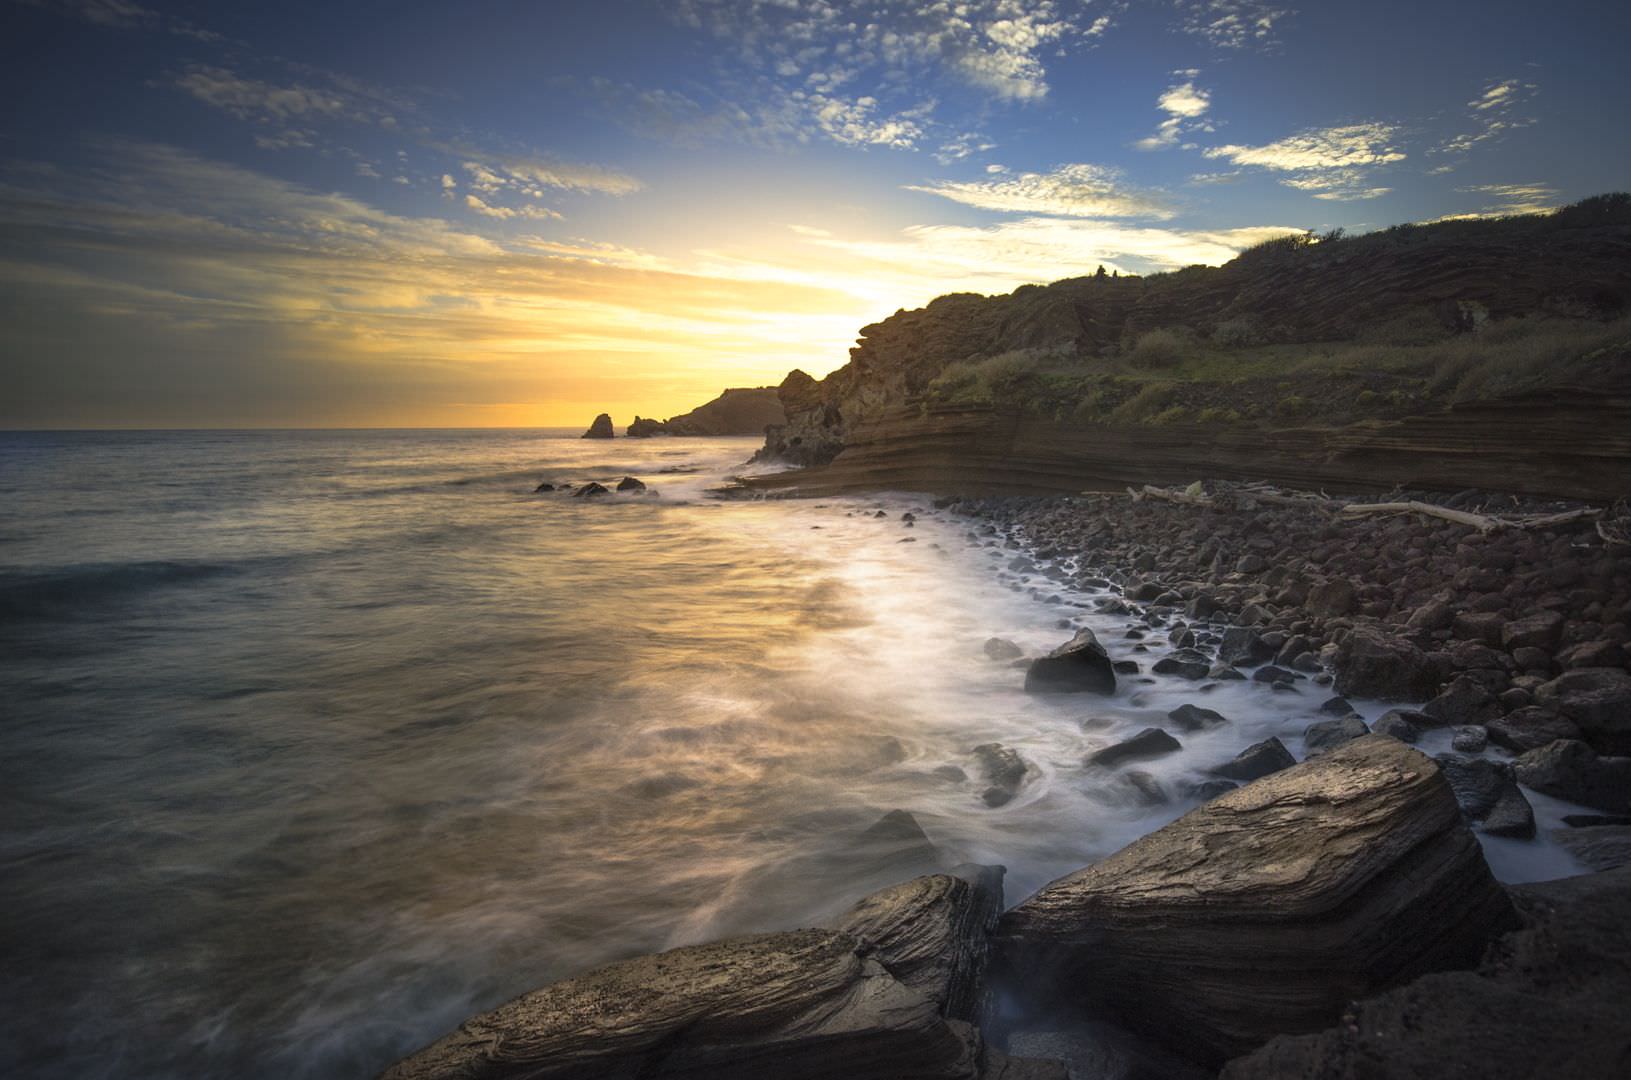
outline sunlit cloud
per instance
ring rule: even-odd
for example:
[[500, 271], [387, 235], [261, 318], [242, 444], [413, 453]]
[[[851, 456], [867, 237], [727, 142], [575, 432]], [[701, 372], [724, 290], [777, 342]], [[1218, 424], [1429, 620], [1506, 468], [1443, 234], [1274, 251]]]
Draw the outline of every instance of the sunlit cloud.
[[1481, 195], [1494, 201], [1476, 211], [1451, 217], [1485, 217], [1548, 212], [1558, 207], [1560, 194], [1556, 188], [1542, 183], [1494, 184], [1472, 185], [1456, 188], [1458, 192]]
[[1509, 78], [1489, 84], [1481, 93], [1466, 103], [1468, 128], [1446, 139], [1429, 152], [1436, 153], [1463, 154], [1484, 143], [1500, 139], [1510, 131], [1532, 125], [1536, 120], [1522, 112], [1538, 92], [1538, 84], [1515, 78]]
[[1177, 145], [1183, 136], [1193, 130], [1210, 130], [1210, 126], [1193, 124], [1210, 109], [1210, 91], [1198, 88], [1193, 81], [1196, 71], [1190, 70], [1178, 73], [1187, 77], [1185, 81], [1171, 86], [1157, 99], [1157, 107], [1169, 115], [1161, 121], [1154, 134], [1136, 142], [1135, 146], [1142, 150], [1155, 150]]
[[1269, 48], [1278, 44], [1277, 27], [1296, 12], [1292, 9], [1279, 7], [1261, 0], [1176, 0], [1182, 30], [1203, 39], [1215, 47], [1223, 49]]
[[1118, 169], [1085, 163], [1066, 164], [1046, 173], [1029, 173], [975, 181], [943, 181], [926, 185], [909, 185], [906, 189], [940, 196], [975, 208], [1010, 213], [1025, 213], [1077, 217], [1143, 217], [1166, 220], [1174, 215], [1157, 197], [1129, 186]]
[[530, 205], [518, 207], [511, 207], [488, 204], [474, 194], [466, 194], [464, 204], [470, 209], [483, 216], [504, 220], [516, 219], [543, 220], [557, 220], [562, 217], [558, 212], [548, 208]]
[[1234, 164], [1293, 174], [1280, 181], [1287, 187], [1314, 193], [1316, 198], [1342, 201], [1371, 198], [1387, 193], [1388, 188], [1366, 183], [1372, 168], [1405, 160], [1407, 155], [1395, 145], [1399, 129], [1393, 124], [1373, 122], [1311, 130], [1261, 146], [1227, 145], [1204, 150], [1205, 158], [1228, 160]]

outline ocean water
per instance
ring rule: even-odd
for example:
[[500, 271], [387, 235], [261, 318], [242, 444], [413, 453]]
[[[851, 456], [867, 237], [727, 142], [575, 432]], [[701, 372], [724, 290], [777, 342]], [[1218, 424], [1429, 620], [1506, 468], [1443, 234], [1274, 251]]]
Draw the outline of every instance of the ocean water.
[[[1019, 667], [985, 658], [983, 642], [1002, 635], [1034, 654], [1091, 625], [1116, 655], [1131, 655], [1125, 619], [1102, 616], [1056, 572], [1010, 568], [1020, 546], [911, 497], [762, 502], [713, 496], [757, 446], [747, 439], [582, 440], [551, 431], [0, 434], [0, 1075], [26, 1077], [364, 1077], [479, 1011], [553, 979], [624, 956], [736, 933], [820, 923], [879, 885], [966, 860], [1006, 864], [1010, 903], [1189, 810], [1182, 784], [1269, 733], [1293, 748], [1326, 691], [1277, 695], [1261, 684], [1126, 680], [1114, 698], [1025, 696]], [[1174, 798], [1148, 807], [1118, 774], [1083, 769], [1082, 755], [1152, 724], [1186, 700], [1224, 712], [1231, 725], [1186, 737], [1183, 752], [1143, 765]], [[1580, 868], [1545, 842], [1486, 841], [1492, 866], [1509, 881], [1563, 876]], [[1019, 751], [1030, 772], [1012, 803], [988, 807], [973, 747], [993, 741]], [[538, 481], [614, 480], [629, 473], [652, 491], [588, 500], [532, 492]], [[866, 831], [892, 809], [912, 812], [934, 848]], [[1537, 798], [1543, 827], [1569, 808]]]

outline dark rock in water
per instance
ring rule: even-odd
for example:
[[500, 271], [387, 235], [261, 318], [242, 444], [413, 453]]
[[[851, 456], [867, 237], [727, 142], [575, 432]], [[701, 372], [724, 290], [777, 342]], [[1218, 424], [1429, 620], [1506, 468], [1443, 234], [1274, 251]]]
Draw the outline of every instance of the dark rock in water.
[[647, 490], [647, 485], [638, 479], [631, 476], [625, 476], [620, 480], [616, 486], [616, 490], [620, 492], [640, 492]]
[[1416, 710], [1406, 709], [1389, 709], [1378, 721], [1378, 725], [1382, 720], [1393, 719], [1401, 720], [1410, 724], [1418, 730], [1432, 729], [1443, 726], [1437, 719], [1425, 713]]
[[581, 438], [588, 439], [610, 439], [615, 437], [613, 425], [609, 414], [603, 413], [597, 416]]
[[1169, 655], [1157, 660], [1151, 670], [1158, 674], [1169, 674], [1192, 680], [1198, 680], [1206, 678], [1210, 666], [1200, 661], [1183, 660]]
[[541, 482], [534, 488], [534, 493], [538, 493], [551, 492], [555, 490], [555, 484], [548, 482]]
[[605, 495], [610, 493], [610, 490], [603, 485], [597, 482], [590, 482], [575, 491], [573, 496], [578, 498]]
[[1472, 678], [1462, 677], [1454, 680], [1446, 690], [1425, 704], [1421, 711], [1432, 717], [1441, 724], [1450, 725], [1483, 724], [1503, 714], [1500, 703], [1484, 686]]
[[987, 888], [938, 874], [867, 898], [843, 919], [859, 931], [815, 929], [743, 937], [634, 958], [547, 986], [466, 1021], [458, 1030], [385, 1071], [383, 1080], [596, 1080], [603, 1078], [762, 1080], [771, 1061], [777, 1077], [968, 1078], [979, 1073], [978, 1035], [942, 1009], [970, 1010], [985, 952], [984, 929], [1000, 903]]
[[1342, 718], [1316, 722], [1308, 726], [1304, 732], [1305, 749], [1309, 758], [1320, 755], [1369, 734], [1369, 729], [1360, 717], [1355, 715]]
[[1441, 755], [1436, 758], [1455, 794], [1458, 803], [1469, 820], [1484, 823], [1484, 831], [1497, 835], [1531, 838], [1536, 834], [1532, 810], [1515, 781], [1512, 766], [1480, 758], [1463, 759], [1450, 755]]
[[1444, 1078], [1474, 1075], [1491, 1078], [1625, 1077], [1631, 1032], [1624, 1003], [1631, 998], [1631, 868], [1511, 888], [1525, 927], [1501, 940], [1476, 971], [1432, 974], [1351, 1007], [1340, 1025], [1316, 1034], [1278, 1037], [1251, 1055], [1228, 1063], [1221, 1080]]
[[1296, 759], [1277, 737], [1271, 737], [1247, 748], [1231, 760], [1210, 770], [1213, 774], [1242, 782], [1250, 782], [1296, 765]]
[[1022, 785], [1028, 770], [1027, 764], [1017, 752], [998, 743], [977, 745], [972, 751], [978, 762], [982, 774], [991, 786], [981, 795], [987, 805], [994, 807], [1004, 805], [1013, 799]]
[[903, 809], [895, 809], [887, 813], [878, 821], [861, 833], [862, 839], [870, 841], [881, 841], [893, 843], [932, 845], [913, 814]]
[[1247, 677], [1231, 665], [1219, 664], [1209, 669], [1206, 676], [1211, 679], [1225, 681], [1244, 681]]
[[[1551, 830], [1550, 837], [1583, 864], [1595, 871], [1604, 871], [1631, 865], [1631, 825], [1609, 825], [1589, 828], [1568, 828]], [[1631, 998], [1631, 984], [1622, 990], [1622, 997]]]
[[1354, 627], [1339, 645], [1335, 656], [1336, 687], [1339, 694], [1391, 701], [1425, 700], [1434, 693], [1438, 680], [1436, 667], [1421, 650], [1406, 640], [1369, 627]]
[[1112, 767], [1125, 761], [1153, 759], [1181, 749], [1181, 744], [1173, 736], [1158, 728], [1147, 728], [1128, 739], [1100, 750], [1088, 756], [1084, 762], [1089, 765]]
[[1216, 711], [1185, 703], [1168, 713], [1168, 719], [1182, 730], [1191, 732], [1228, 723], [1228, 719]]
[[1263, 640], [1257, 631], [1244, 627], [1232, 627], [1224, 630], [1218, 651], [1218, 660], [1229, 665], [1253, 665], [1267, 662], [1273, 658], [1276, 651], [1274, 647]]
[[1539, 687], [1535, 694], [1535, 704], [1553, 707], [1580, 727], [1584, 739], [1602, 754], [1631, 754], [1631, 672], [1616, 668], [1579, 668], [1564, 672], [1561, 676]]
[[1370, 728], [1374, 733], [1389, 736], [1403, 742], [1414, 744], [1420, 739], [1420, 730], [1413, 724], [1402, 716], [1398, 710], [1392, 710], [1376, 720]]
[[1491, 835], [1521, 839], [1533, 839], [1536, 834], [1536, 824], [1532, 807], [1517, 785], [1513, 783], [1506, 787], [1495, 805], [1482, 821], [1482, 830]]
[[1223, 779], [1214, 779], [1191, 785], [1186, 789], [1186, 794], [1201, 801], [1207, 801], [1229, 791], [1237, 789], [1240, 785], [1234, 781]]
[[1273, 684], [1293, 682], [1299, 677], [1292, 672], [1273, 665], [1265, 665], [1252, 674], [1252, 681], [1269, 683]]
[[1336, 1021], [1348, 1001], [1435, 970], [1475, 963], [1491, 937], [1514, 924], [1511, 904], [1493, 878], [1441, 772], [1427, 756], [1392, 739], [1367, 738], [1219, 797], [1091, 867], [1056, 881], [1001, 917], [997, 945], [1027, 1007], [1103, 1009], [1204, 1061], [1215, 1061], [1251, 1050], [1278, 1033], [1313, 1031]]
[[928, 875], [881, 890], [862, 899], [832, 927], [866, 941], [896, 979], [929, 999], [948, 1018], [973, 1022], [979, 1008], [980, 986], [988, 958], [988, 937], [1002, 908], [1003, 868], [966, 864], [951, 874]]
[[1068, 642], [1046, 655], [1031, 662], [1026, 675], [1024, 687], [1027, 692], [1038, 693], [1073, 692], [1115, 693], [1115, 672], [1108, 655], [1091, 630], [1082, 629]]
[[1115, 673], [1119, 675], [1135, 675], [1140, 674], [1141, 669], [1137, 661], [1129, 660], [1121, 660], [1112, 662], [1112, 668]]
[[1587, 743], [1576, 740], [1558, 740], [1520, 755], [1514, 765], [1517, 780], [1536, 791], [1582, 805], [1612, 813], [1631, 812], [1631, 757], [1600, 757]]
[[1459, 752], [1476, 754], [1482, 752], [1488, 745], [1488, 735], [1485, 728], [1475, 725], [1456, 728], [1452, 737], [1452, 749]]
[[1608, 826], [1631, 825], [1631, 815], [1577, 814], [1567, 814], [1562, 816], [1562, 821], [1567, 825], [1574, 828], [1587, 828]]
[[985, 654], [990, 660], [999, 661], [1015, 659], [1023, 656], [1023, 650], [1016, 644], [1006, 639], [996, 637], [992, 637], [985, 642], [983, 648]]
[[1129, 770], [1121, 774], [1121, 781], [1133, 791], [1137, 802], [1144, 806], [1156, 806], [1168, 804], [1172, 800], [1163, 785], [1151, 774], [1142, 770]]

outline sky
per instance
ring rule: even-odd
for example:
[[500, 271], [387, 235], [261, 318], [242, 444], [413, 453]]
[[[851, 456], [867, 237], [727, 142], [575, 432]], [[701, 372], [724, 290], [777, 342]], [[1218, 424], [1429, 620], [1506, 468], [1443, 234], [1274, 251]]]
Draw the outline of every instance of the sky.
[[1106, 269], [1139, 274], [1225, 261], [1244, 246], [1287, 231], [1378, 228], [1399, 222], [1536, 211], [1631, 184], [1630, 4], [1319, 0], [595, 0], [229, 4], [115, 0], [0, 0], [0, 427], [550, 426], [679, 414], [731, 386], [774, 385], [794, 366], [819, 377], [842, 365], [862, 326], [950, 291], [993, 293]]

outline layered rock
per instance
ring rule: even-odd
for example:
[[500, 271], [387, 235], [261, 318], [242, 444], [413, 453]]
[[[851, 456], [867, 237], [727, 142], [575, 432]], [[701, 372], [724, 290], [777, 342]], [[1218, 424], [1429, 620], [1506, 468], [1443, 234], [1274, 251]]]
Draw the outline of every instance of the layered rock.
[[1058, 880], [1002, 917], [998, 933], [1007, 972], [1039, 1003], [1107, 1008], [1130, 1024], [1175, 1039], [1200, 1058], [1216, 1060], [1243, 1052], [1282, 1032], [1313, 1031], [1333, 1021], [1350, 998], [1398, 984], [1423, 972], [1474, 963], [1491, 935], [1510, 925], [1511, 907], [1484, 862], [1477, 841], [1464, 825], [1454, 796], [1433, 760], [1392, 738], [1369, 736], [1219, 797], [1096, 865]]

